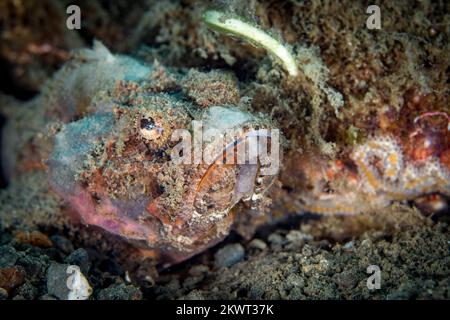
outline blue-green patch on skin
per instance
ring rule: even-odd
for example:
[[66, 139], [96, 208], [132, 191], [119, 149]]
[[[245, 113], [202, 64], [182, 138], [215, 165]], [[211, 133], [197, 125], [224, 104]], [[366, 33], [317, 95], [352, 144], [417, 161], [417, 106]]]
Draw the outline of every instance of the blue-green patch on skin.
[[66, 125], [55, 137], [55, 145], [52, 153], [49, 158], [48, 163], [52, 168], [50, 178], [52, 184], [68, 192], [72, 192], [75, 184], [75, 175], [82, 167], [86, 154], [93, 150], [100, 138], [110, 134], [113, 128], [114, 118], [112, 114], [97, 114]]

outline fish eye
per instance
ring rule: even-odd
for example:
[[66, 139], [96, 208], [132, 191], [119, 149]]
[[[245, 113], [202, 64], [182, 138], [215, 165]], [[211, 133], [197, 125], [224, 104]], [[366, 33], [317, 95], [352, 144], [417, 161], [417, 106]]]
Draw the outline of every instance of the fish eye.
[[152, 140], [152, 141], [157, 139], [162, 135], [163, 131], [164, 131], [162, 127], [158, 126], [155, 122], [153, 118], [149, 117], [150, 118], [142, 118], [140, 122], [140, 132], [143, 137], [148, 140]]
[[155, 128], [155, 123], [153, 118], [149, 117], [150, 118], [145, 118], [141, 119], [140, 124], [140, 128], [146, 130], [151, 130]]

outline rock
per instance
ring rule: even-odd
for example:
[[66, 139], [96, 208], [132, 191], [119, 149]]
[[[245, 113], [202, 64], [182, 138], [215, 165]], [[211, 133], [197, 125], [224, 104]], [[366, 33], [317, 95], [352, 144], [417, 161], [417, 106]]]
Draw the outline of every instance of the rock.
[[[153, 287], [156, 283], [155, 279], [150, 275], [146, 275], [144, 278], [145, 282], [151, 287]], [[128, 275], [128, 279], [129, 280], [125, 279], [128, 283], [131, 283], [131, 281]]]
[[158, 299], [173, 299], [173, 297], [178, 297], [182, 291], [180, 284], [180, 282], [178, 278], [172, 278], [167, 284], [163, 285], [156, 285], [154, 289], [157, 295]]
[[194, 276], [188, 277], [184, 280], [183, 284], [183, 288], [189, 290], [191, 290], [195, 288], [200, 282], [204, 280], [204, 275], [200, 275], [198, 276]]
[[295, 287], [302, 288], [305, 286], [305, 280], [300, 275], [295, 273], [290, 273], [286, 280], [286, 287], [290, 290]]
[[180, 299], [181, 300], [205, 300], [205, 299], [202, 293], [198, 290], [193, 290], [188, 294]]
[[71, 253], [64, 261], [65, 262], [72, 265], [76, 265], [80, 267], [82, 273], [86, 274], [90, 271], [91, 263], [88, 254], [86, 250], [82, 248], [79, 248]]
[[0, 288], [0, 300], [6, 300], [8, 297], [8, 293], [4, 288]]
[[215, 256], [215, 260], [214, 264], [216, 268], [226, 267], [230, 267], [239, 262], [244, 258], [245, 251], [242, 245], [237, 243], [238, 244], [233, 244], [227, 245], [216, 252]]
[[310, 235], [297, 230], [291, 230], [286, 236], [286, 238], [289, 242], [294, 243], [302, 243], [306, 241], [312, 240], [314, 238]]
[[51, 241], [53, 242], [53, 246], [57, 248], [67, 254], [75, 250], [71, 242], [66, 238], [62, 236], [56, 235], [50, 237]]
[[261, 286], [255, 285], [256, 286], [252, 286], [249, 291], [248, 297], [253, 300], [258, 300], [262, 299], [263, 294], [264, 296], [265, 290]]
[[267, 244], [262, 240], [258, 239], [253, 239], [249, 244], [249, 248], [257, 249], [262, 251], [266, 249], [267, 248]]
[[43, 254], [45, 254], [50, 260], [54, 260], [56, 262], [63, 262], [66, 255], [60, 250], [54, 247], [52, 247], [44, 250]]
[[192, 267], [191, 267], [189, 271], [188, 270], [189, 275], [194, 276], [199, 276], [204, 275], [209, 272], [209, 267], [205, 265], [196, 265]]
[[302, 251], [302, 255], [306, 257], [309, 257], [313, 255], [313, 251], [314, 251], [312, 247], [306, 244], [306, 245], [303, 246]]
[[67, 270], [69, 276], [67, 280], [67, 285], [71, 291], [68, 296], [68, 300], [86, 300], [89, 298], [93, 291], [88, 281], [81, 271], [79, 267], [75, 265], [70, 265]]
[[70, 290], [67, 285], [67, 280], [68, 276], [67, 273], [67, 269], [69, 265], [63, 264], [52, 263], [49, 267], [47, 273], [47, 288], [48, 294], [52, 295], [62, 300], [67, 300], [68, 295]]
[[22, 244], [29, 244], [36, 247], [44, 248], [48, 248], [53, 246], [53, 245], [52, 241], [48, 238], [48, 236], [38, 231], [30, 231], [32, 232], [24, 231], [19, 231], [15, 232], [14, 237], [15, 242]]
[[[12, 241], [12, 235], [10, 233], [0, 232], [0, 246], [6, 245]], [[0, 225], [0, 231], [1, 229], [1, 223]]]
[[15, 291], [16, 297], [12, 298], [15, 299], [18, 297], [17, 299], [24, 300], [33, 300], [37, 296], [38, 292], [37, 288], [36, 288], [32, 285], [29, 283], [25, 283], [17, 289]]
[[359, 281], [358, 276], [353, 270], [344, 270], [343, 272], [335, 274], [333, 277], [334, 280], [341, 290], [349, 290], [355, 288]]
[[19, 258], [16, 264], [23, 267], [26, 273], [29, 277], [33, 277], [40, 278], [44, 276], [46, 268], [47, 268], [48, 258], [46, 255], [40, 255], [36, 256], [28, 254]]
[[5, 268], [9, 268], [14, 266], [19, 256], [19, 255], [15, 249], [15, 248], [9, 245], [5, 245], [0, 247], [0, 269]]
[[354, 242], [355, 241], [350, 241], [346, 243], [345, 243], [342, 248], [347, 251], [351, 251], [354, 250], [355, 245]]
[[86, 300], [92, 294], [92, 289], [84, 275], [81, 272], [79, 267], [74, 265], [52, 263], [49, 268], [47, 274], [47, 288], [48, 294], [52, 295], [61, 300]]
[[0, 269], [0, 287], [4, 289], [9, 292], [13, 289], [19, 286], [24, 283], [25, 278], [25, 274], [24, 273], [21, 269], [15, 267], [13, 268], [8, 268]]
[[276, 233], [273, 233], [269, 235], [268, 240], [272, 245], [282, 245], [284, 241], [284, 240], [282, 236]]
[[407, 279], [396, 288], [393, 288], [393, 289], [386, 297], [387, 300], [407, 300], [411, 299], [415, 296], [416, 296], [420, 289], [417, 285], [414, 280], [410, 279]]
[[118, 284], [114, 284], [107, 288], [100, 291], [97, 298], [100, 300], [142, 300], [142, 293], [139, 288], [135, 287], [132, 285]]

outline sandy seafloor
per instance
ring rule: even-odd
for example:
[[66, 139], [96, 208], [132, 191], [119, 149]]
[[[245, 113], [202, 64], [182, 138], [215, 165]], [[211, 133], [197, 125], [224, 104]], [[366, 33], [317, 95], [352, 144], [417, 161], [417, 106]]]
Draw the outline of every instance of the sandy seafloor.
[[[93, 289], [91, 299], [450, 299], [450, 241], [448, 212], [427, 214], [414, 207], [412, 202], [394, 203], [386, 208], [354, 216], [323, 216], [297, 212], [274, 220], [261, 227], [249, 238], [244, 238], [234, 231], [221, 243], [178, 265], [165, 269], [155, 267], [151, 258], [143, 259], [132, 245], [95, 227], [79, 224], [68, 215], [67, 205], [48, 187], [46, 169], [24, 171], [8, 180], [4, 175], [0, 192], [0, 299], [58, 299], [64, 277], [57, 269], [57, 265], [79, 265]], [[47, 0], [43, 6], [25, 1], [3, 1], [10, 5], [10, 15], [0, 13], [2, 43], [0, 49], [3, 84], [0, 91], [21, 101], [26, 101], [39, 93], [42, 85], [65, 61], [65, 56], [70, 49], [89, 46], [93, 38], [99, 39], [114, 52], [122, 52], [150, 61], [157, 57], [164, 65], [184, 68], [221, 67], [240, 74], [239, 80], [248, 81], [249, 74], [269, 71], [257, 68], [259, 63], [270, 64], [263, 52], [232, 42], [214, 46], [214, 40], [202, 38], [197, 34], [198, 13], [210, 4], [191, 1], [138, 1], [127, 9], [124, 0], [108, 5], [101, 1], [91, 1], [83, 31], [75, 34], [58, 27], [57, 21], [65, 16], [61, 4]], [[448, 3], [437, 1], [435, 5], [413, 1], [401, 1], [395, 4], [380, 4], [386, 11], [385, 25], [388, 31], [396, 34], [396, 40], [380, 35], [367, 41], [365, 33], [354, 28], [360, 22], [354, 13], [366, 6], [366, 2], [350, 2], [338, 5], [331, 1], [309, 1], [255, 2], [249, 8], [262, 17], [260, 22], [280, 29], [290, 44], [301, 40], [319, 47], [337, 88], [348, 96], [361, 97], [362, 92], [372, 85], [377, 88], [373, 95], [390, 86], [390, 92], [383, 91], [387, 99], [405, 90], [421, 75], [426, 75], [432, 87], [442, 90], [448, 107], [448, 34], [449, 22]], [[354, 65], [373, 65], [370, 60], [386, 59], [385, 54], [377, 55], [367, 48], [371, 41], [380, 40], [380, 46], [401, 45], [407, 35], [411, 40], [408, 45], [417, 46], [419, 62], [408, 78], [403, 71], [398, 71], [397, 78], [370, 74], [358, 92], [349, 89], [362, 75], [347, 64], [337, 62], [333, 49], [341, 53], [349, 46], [355, 46]], [[54, 54], [30, 53], [27, 44], [42, 41], [49, 34], [47, 30], [54, 30], [50, 41], [61, 50]], [[381, 271], [380, 289], [369, 290], [367, 285], [369, 265], [378, 265]], [[289, 12], [294, 16], [303, 17], [310, 22], [308, 31], [291, 26], [283, 16]], [[423, 62], [425, 54], [437, 66], [427, 70]], [[405, 57], [390, 53], [392, 66]], [[279, 114], [281, 125], [290, 130], [285, 115]], [[35, 14], [26, 19], [28, 10], [34, 10]], [[13, 14], [14, 10], [22, 14], [20, 19]], [[33, 34], [28, 31], [40, 25]], [[333, 14], [337, 19], [327, 20]]]

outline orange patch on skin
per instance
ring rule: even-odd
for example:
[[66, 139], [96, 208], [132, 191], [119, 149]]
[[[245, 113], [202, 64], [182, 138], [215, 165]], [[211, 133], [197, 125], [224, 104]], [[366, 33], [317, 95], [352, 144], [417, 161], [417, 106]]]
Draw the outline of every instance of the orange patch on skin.
[[21, 172], [27, 172], [37, 170], [46, 170], [47, 168], [47, 167], [43, 162], [39, 161], [27, 161], [21, 164]]
[[391, 153], [390, 155], [389, 153], [388, 159], [387, 159], [391, 166], [392, 164], [393, 168], [389, 169], [386, 173], [388, 177], [394, 177], [397, 173], [398, 159], [398, 155], [395, 153]]
[[380, 185], [379, 181], [366, 165], [364, 162], [358, 159], [357, 158], [356, 162], [359, 167], [366, 178], [369, 184], [375, 189], [377, 189]]
[[158, 208], [156, 201], [151, 201], [147, 206], [147, 211], [152, 215], [156, 217], [159, 217], [158, 214], [159, 211]]
[[326, 173], [328, 180], [333, 180], [333, 179], [335, 175], [335, 174], [334, 170], [330, 168], [331, 169], [328, 169]]
[[161, 215], [160, 213], [161, 211], [159, 207], [158, 208], [158, 204], [157, 200], [154, 200], [149, 203], [146, 208], [149, 214], [160, 220], [163, 224], [167, 224], [172, 225], [172, 223], [167, 215]]
[[157, 199], [154, 199], [156, 200], [150, 202], [147, 206], [146, 209], [149, 214], [154, 217], [161, 221], [161, 223], [166, 224], [164, 225], [169, 225], [177, 227], [181, 227], [185, 222], [185, 220], [180, 217], [175, 218], [177, 219], [172, 220], [170, 216], [171, 215], [161, 215], [161, 209], [159, 208]]
[[397, 175], [398, 165], [398, 155], [394, 153], [391, 153], [388, 157], [388, 161], [392, 167], [393, 168], [388, 169], [386, 173], [387, 176], [391, 178], [396, 176]]
[[430, 148], [420, 147], [416, 147], [412, 152], [412, 158], [416, 161], [422, 161], [426, 159], [432, 155], [432, 150], [428, 149]]
[[369, 147], [373, 149], [379, 149], [379, 144], [378, 142], [370, 141], [368, 144]]
[[424, 180], [420, 179], [416, 179], [411, 181], [410, 181], [404, 185], [404, 188], [408, 190], [412, 190], [415, 189], [418, 184], [422, 181]]
[[159, 255], [159, 254], [158, 250], [152, 249], [139, 249], [140, 254], [145, 258], [151, 258], [156, 259]]
[[345, 168], [345, 165], [343, 161], [339, 160], [338, 160], [335, 162], [336, 164], [337, 169], [341, 170]]
[[393, 169], [391, 169], [387, 171], [386, 174], [388, 177], [394, 177], [396, 175], [396, 171]]
[[448, 150], [443, 151], [440, 156], [440, 163], [448, 170], [450, 170], [450, 149], [446, 149]]
[[397, 154], [393, 153], [392, 153], [388, 156], [388, 160], [391, 164], [396, 165], [398, 164], [398, 158]]
[[337, 205], [333, 207], [323, 207], [315, 205], [304, 205], [303, 208], [306, 212], [307, 211], [323, 214], [336, 214], [340, 213], [344, 214], [354, 214], [358, 212], [359, 212], [356, 208], [347, 206]]

